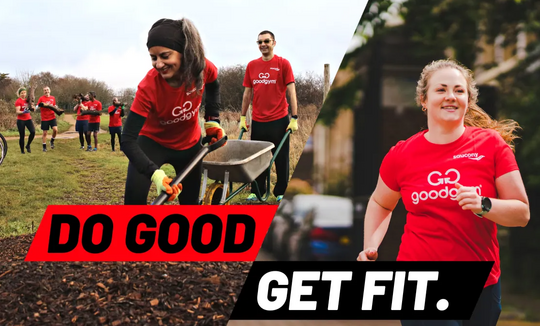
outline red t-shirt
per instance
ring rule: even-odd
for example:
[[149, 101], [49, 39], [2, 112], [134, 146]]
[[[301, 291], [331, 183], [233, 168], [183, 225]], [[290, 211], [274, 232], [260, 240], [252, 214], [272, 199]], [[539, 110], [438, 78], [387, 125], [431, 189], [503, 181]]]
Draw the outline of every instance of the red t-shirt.
[[[92, 100], [94, 101], [90, 101], [86, 102], [85, 106], [86, 106], [92, 111], [101, 111], [102, 109], [102, 103], [97, 100]], [[100, 121], [100, 117], [99, 115], [95, 116], [94, 115], [90, 115], [89, 118], [89, 123], [99, 123]]]
[[[89, 120], [90, 116], [88, 115], [80, 115], [81, 113], [81, 107], [79, 104], [77, 107], [77, 120], [81, 121], [88, 120]], [[87, 101], [83, 101], [82, 104], [83, 105], [87, 107], [88, 107], [89, 102]]]
[[[23, 111], [28, 108], [28, 105], [25, 99], [18, 98], [15, 103], [15, 107], [20, 107], [20, 110], [18, 111]], [[17, 115], [17, 120], [30, 120], [31, 118], [31, 117], [30, 113], [24, 113], [26, 114], [21, 114]]]
[[[41, 115], [41, 120], [44, 121], [50, 121], [56, 118], [54, 111], [50, 109], [45, 107], [41, 107], [40, 109]], [[37, 104], [42, 103], [50, 105], [56, 105], [56, 101], [54, 96], [48, 96], [50, 97], [42, 96], [38, 100]]]
[[518, 168], [513, 152], [496, 131], [467, 126], [464, 134], [456, 141], [443, 145], [430, 143], [424, 136], [427, 131], [421, 132], [395, 145], [384, 158], [380, 170], [380, 175], [385, 184], [392, 190], [400, 192], [408, 215], [397, 260], [402, 261], [495, 261], [485, 286], [497, 283], [500, 273], [499, 245], [497, 239], [497, 227], [495, 223], [486, 218], [481, 218], [468, 210], [462, 210], [455, 198], [457, 196], [456, 181], [465, 186], [475, 186], [480, 196], [497, 198], [495, 179]]
[[218, 75], [218, 70], [213, 63], [206, 59], [206, 66], [204, 70], [203, 89], [199, 95], [193, 84], [188, 89], [184, 86], [176, 88], [170, 86], [155, 69], [150, 70], [140, 83], [133, 103], [130, 110], [146, 118], [145, 123], [139, 134], [150, 138], [165, 147], [177, 150], [182, 150], [192, 147], [199, 141], [201, 134], [198, 116], [205, 84], [215, 81]]
[[[112, 115], [110, 115], [109, 126], [110, 127], [120, 127], [122, 126], [121, 113], [121, 107], [118, 107], [118, 108], [114, 114]], [[116, 107], [113, 105], [108, 108], [108, 113], [110, 114]]]
[[287, 85], [295, 81], [292, 69], [289, 61], [281, 57], [275, 55], [270, 61], [263, 61], [262, 57], [258, 59], [251, 61], [247, 66], [243, 84], [244, 87], [253, 88], [253, 112], [252, 119], [259, 122], [266, 122], [280, 119], [288, 115], [288, 104], [286, 98]]

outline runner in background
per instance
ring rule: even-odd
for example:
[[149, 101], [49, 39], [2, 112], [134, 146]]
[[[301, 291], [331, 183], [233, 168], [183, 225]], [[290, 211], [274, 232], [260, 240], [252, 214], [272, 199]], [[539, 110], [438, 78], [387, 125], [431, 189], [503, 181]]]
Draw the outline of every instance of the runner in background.
[[124, 115], [124, 104], [119, 102], [115, 96], [113, 99], [113, 104], [108, 108], [108, 112], [110, 116], [109, 123], [109, 130], [111, 137], [111, 143], [112, 151], [115, 152], [115, 135], [118, 135], [119, 146], [121, 143], [122, 119], [121, 119]]
[[[35, 129], [26, 100], [27, 93], [26, 88], [22, 87], [17, 90], [17, 94], [18, 98], [15, 103], [15, 107], [17, 116], [17, 126], [20, 138], [19, 143], [20, 149], [22, 154], [26, 154], [24, 150], [26, 148], [27, 152], [31, 154], [31, 144], [35, 136]], [[24, 146], [25, 132], [26, 127], [30, 133], [28, 138], [28, 142], [26, 146]]]
[[377, 251], [388, 229], [393, 210], [401, 197], [408, 213], [397, 261], [495, 261], [470, 321], [402, 321], [402, 325], [450, 326], [467, 325], [496, 326], [501, 310], [500, 258], [497, 237], [497, 224], [507, 227], [522, 227], [528, 224], [530, 216], [528, 199], [513, 151], [514, 131], [519, 127], [514, 120], [495, 121], [477, 106], [478, 90], [470, 70], [452, 60], [439, 60], [429, 64], [424, 68], [416, 89], [417, 103], [427, 115], [428, 130], [421, 131], [405, 141], [401, 141], [390, 150], [382, 162], [377, 186], [368, 203], [365, 218], [364, 249], [358, 256], [359, 261], [373, 261], [377, 259]]
[[89, 122], [89, 115], [82, 115], [83, 112], [88, 109], [87, 105], [88, 99], [87, 95], [80, 94], [73, 97], [78, 100], [78, 104], [74, 108], [74, 112], [75, 110], [77, 116], [76, 121], [75, 130], [79, 133], [80, 149], [85, 149], [84, 143], [85, 138], [86, 139], [87, 145], [87, 150], [91, 150], [91, 137], [88, 126]]
[[[89, 151], [97, 151], [98, 143], [98, 135], [100, 128], [100, 115], [95, 115], [91, 114], [89, 119], [88, 132], [93, 133], [94, 143], [94, 149], [92, 150], [91, 146], [86, 150]], [[89, 100], [86, 105], [89, 111], [98, 111], [98, 112], [102, 111], [102, 103], [96, 99], [96, 94], [92, 91], [88, 92]]]
[[[268, 141], [274, 143], [275, 147], [272, 151], [274, 153], [287, 131], [295, 132], [298, 128], [297, 103], [294, 75], [289, 61], [274, 54], [273, 50], [276, 44], [274, 33], [265, 30], [259, 33], [257, 43], [262, 56], [261, 58], [251, 61], [247, 66], [243, 84], [245, 88], [242, 105], [240, 128], [248, 130], [246, 123], [246, 113], [253, 100], [252, 128], [251, 139], [256, 140]], [[282, 199], [289, 181], [289, 155], [290, 142], [288, 138], [275, 159], [277, 182], [273, 192], [279, 204]], [[261, 194], [266, 193], [266, 179], [269, 173], [266, 169], [252, 184], [252, 192], [246, 200], [257, 201], [257, 196], [253, 193], [256, 183]], [[286, 95], [288, 91], [292, 116], [290, 120]]]
[[[41, 119], [41, 128], [43, 131], [42, 140], [43, 152], [47, 152], [47, 143], [46, 145], [48, 129], [52, 129], [52, 137], [50, 143], [51, 149], [54, 149], [54, 142], [58, 131], [57, 126], [57, 122], [55, 113], [50, 109], [41, 105], [40, 109]], [[44, 95], [39, 98], [38, 104], [43, 103], [47, 105], [51, 105], [55, 106], [56, 102], [55, 97], [50, 95], [51, 90], [47, 85], [43, 90]]]

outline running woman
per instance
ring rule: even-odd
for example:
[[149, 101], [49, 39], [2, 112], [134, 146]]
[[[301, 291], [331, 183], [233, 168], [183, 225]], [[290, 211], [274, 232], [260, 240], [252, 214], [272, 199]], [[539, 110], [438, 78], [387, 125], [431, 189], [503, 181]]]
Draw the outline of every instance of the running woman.
[[121, 143], [122, 119], [121, 119], [124, 115], [124, 104], [119, 102], [115, 96], [113, 99], [113, 105], [108, 108], [108, 112], [110, 116], [109, 123], [109, 130], [111, 137], [111, 143], [112, 151], [115, 152], [115, 135], [118, 135], [119, 146]]
[[496, 325], [501, 311], [500, 268], [499, 247], [497, 239], [497, 224], [507, 227], [525, 227], [530, 219], [528, 199], [513, 151], [514, 132], [518, 126], [514, 120], [494, 121], [477, 105], [478, 90], [470, 70], [452, 60], [441, 60], [430, 63], [424, 68], [416, 89], [416, 102], [427, 115], [428, 129], [418, 133], [407, 140], [398, 142], [388, 153], [382, 162], [377, 186], [369, 201], [365, 217], [364, 249], [357, 258], [362, 261], [372, 261], [377, 259], [377, 251], [387, 231], [393, 209], [401, 197], [408, 213], [397, 260], [402, 261], [491, 261], [495, 262], [470, 321], [457, 320], [445, 321], [402, 321], [403, 326], [414, 325]]
[[52, 137], [50, 143], [51, 149], [54, 149], [54, 142], [58, 131], [57, 127], [57, 123], [56, 116], [54, 111], [42, 105], [40, 106], [39, 104], [42, 103], [46, 105], [56, 106], [56, 102], [55, 97], [50, 95], [51, 91], [49, 87], [47, 86], [43, 88], [43, 93], [44, 95], [40, 97], [38, 101], [38, 106], [40, 107], [41, 119], [41, 128], [43, 131], [42, 139], [43, 145], [43, 152], [47, 152], [47, 143], [46, 145], [48, 129], [52, 129]]
[[[35, 128], [30, 114], [30, 110], [28, 104], [26, 100], [27, 92], [26, 88], [22, 87], [17, 90], [18, 98], [15, 103], [15, 107], [17, 116], [17, 126], [20, 138], [19, 142], [21, 154], [25, 154], [24, 147], [28, 151], [26, 152], [31, 153], [31, 144], [35, 136]], [[27, 128], [29, 132], [28, 142], [26, 146], [24, 146], [25, 132], [25, 128]]]
[[[295, 82], [291, 65], [287, 59], [275, 55], [273, 50], [276, 44], [274, 33], [265, 30], [259, 33], [257, 43], [262, 56], [250, 62], [247, 66], [243, 83], [245, 89], [243, 97], [240, 128], [248, 130], [246, 123], [246, 113], [253, 100], [252, 128], [251, 139], [256, 140], [268, 141], [274, 143], [275, 147], [272, 151], [274, 153], [287, 131], [295, 132], [298, 128], [297, 104]], [[273, 192], [279, 204], [282, 199], [289, 180], [289, 153], [290, 143], [288, 138], [284, 143], [275, 160], [277, 182]], [[265, 170], [252, 184], [251, 190], [258, 188], [261, 194], [266, 193], [266, 181], [269, 172]], [[289, 93], [291, 111], [292, 115], [290, 120], [286, 96]], [[247, 201], [256, 201], [257, 197], [254, 192], [247, 197]]]
[[170, 195], [168, 201], [174, 200], [178, 196], [180, 204], [197, 204], [202, 172], [202, 163], [198, 164], [183, 181], [184, 186], [170, 186], [171, 180], [160, 167], [166, 163], [172, 164], [178, 175], [201, 148], [201, 129], [199, 123], [199, 114], [203, 93], [206, 92], [205, 121], [206, 135], [213, 137], [213, 143], [226, 135], [219, 122], [220, 99], [217, 67], [205, 57], [203, 45], [198, 31], [191, 21], [185, 18], [180, 20], [161, 19], [152, 26], [148, 35], [147, 46], [152, 62], [153, 68], [140, 83], [130, 112], [123, 128], [121, 148], [130, 161], [128, 168], [125, 192], [125, 205], [145, 205], [151, 183], [155, 184], [159, 195], [163, 191]]

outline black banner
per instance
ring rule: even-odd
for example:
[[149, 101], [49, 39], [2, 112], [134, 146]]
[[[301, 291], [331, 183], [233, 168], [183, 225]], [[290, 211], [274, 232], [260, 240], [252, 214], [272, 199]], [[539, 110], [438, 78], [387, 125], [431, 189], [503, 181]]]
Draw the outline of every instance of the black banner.
[[466, 320], [470, 318], [490, 272], [493, 262], [254, 262], [230, 319], [245, 320], [313, 320], [317, 319], [338, 320], [361, 319], [374, 320], [379, 319], [388, 320], [411, 319], [436, 320], [453, 319]]

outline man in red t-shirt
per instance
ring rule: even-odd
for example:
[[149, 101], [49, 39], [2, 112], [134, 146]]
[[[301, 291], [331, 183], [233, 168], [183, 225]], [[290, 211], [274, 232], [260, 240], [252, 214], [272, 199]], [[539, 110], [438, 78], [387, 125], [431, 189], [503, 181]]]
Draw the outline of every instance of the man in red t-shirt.
[[120, 102], [115, 96], [113, 99], [113, 104], [108, 108], [108, 112], [110, 117], [109, 124], [109, 130], [111, 137], [111, 143], [112, 151], [115, 152], [115, 136], [117, 133], [120, 145], [121, 143], [122, 119], [121, 119], [124, 115], [124, 105], [126, 104]]
[[54, 149], [54, 142], [58, 131], [57, 126], [57, 122], [55, 114], [52, 110], [42, 105], [41, 107], [39, 104], [42, 103], [48, 106], [56, 106], [56, 102], [55, 97], [50, 95], [51, 89], [47, 86], [43, 88], [43, 93], [44, 95], [39, 98], [38, 102], [38, 106], [40, 107], [41, 117], [41, 128], [43, 131], [42, 139], [43, 143], [43, 151], [46, 152], [47, 151], [47, 147], [46, 143], [47, 139], [47, 135], [49, 128], [53, 130], [51, 141], [50, 140], [51, 149]]
[[[250, 105], [252, 103], [252, 125], [251, 140], [271, 141], [276, 147], [271, 151], [275, 152], [287, 130], [296, 131], [298, 127], [297, 105], [295, 85], [293, 72], [289, 61], [274, 54], [273, 50], [276, 44], [275, 37], [272, 32], [266, 30], [259, 33], [257, 43], [262, 56], [261, 58], [251, 61], [247, 66], [243, 84], [245, 88], [243, 97], [240, 127], [247, 131], [248, 129], [245, 116]], [[287, 138], [275, 160], [277, 177], [277, 183], [273, 191], [279, 203], [282, 199], [289, 180], [289, 141]], [[258, 177], [252, 185], [252, 189], [258, 189], [262, 197], [266, 191], [266, 179], [268, 175], [267, 171]], [[289, 92], [291, 112], [291, 119], [289, 120], [289, 106], [286, 97]], [[253, 192], [247, 199], [251, 201], [257, 200], [257, 195]]]
[[[88, 132], [93, 133], [95, 145], [93, 151], [97, 151], [98, 141], [97, 135], [100, 129], [100, 115], [90, 115], [89, 121]], [[101, 102], [97, 100], [95, 92], [91, 91], [87, 94], [89, 94], [89, 100], [86, 104], [89, 111], [100, 112], [102, 111], [102, 106]], [[91, 145], [87, 151], [92, 151]]]

